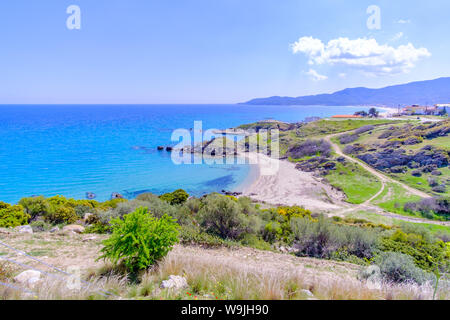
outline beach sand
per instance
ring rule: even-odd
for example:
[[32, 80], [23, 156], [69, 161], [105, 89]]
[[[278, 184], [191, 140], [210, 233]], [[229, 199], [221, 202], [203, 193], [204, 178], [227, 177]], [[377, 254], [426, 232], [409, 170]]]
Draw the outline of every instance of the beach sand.
[[265, 155], [254, 153], [248, 153], [247, 156], [251, 163], [255, 163], [258, 168], [258, 173], [248, 178], [254, 180], [243, 187], [243, 196], [248, 196], [254, 200], [274, 205], [287, 205], [289, 206], [298, 205], [314, 211], [323, 212], [328, 212], [345, 207], [344, 201], [345, 197], [341, 192], [330, 186], [322, 182], [311, 173], [301, 171], [295, 168], [295, 164], [284, 160], [273, 159]]

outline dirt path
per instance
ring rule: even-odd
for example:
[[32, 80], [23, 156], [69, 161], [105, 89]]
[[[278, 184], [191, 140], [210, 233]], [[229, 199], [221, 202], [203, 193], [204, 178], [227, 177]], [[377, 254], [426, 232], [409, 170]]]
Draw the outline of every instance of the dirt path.
[[383, 191], [385, 187], [385, 183], [388, 182], [394, 183], [399, 185], [405, 189], [412, 194], [424, 198], [431, 198], [431, 196], [426, 193], [411, 187], [403, 183], [393, 179], [385, 175], [361, 161], [347, 155], [343, 153], [339, 146], [331, 141], [331, 138], [344, 134], [344, 133], [339, 133], [326, 136], [325, 139], [327, 141], [331, 144], [333, 148], [338, 155], [343, 157], [350, 161], [359, 165], [372, 174], [378, 178], [382, 184], [382, 187], [379, 192], [362, 204], [367, 204], [380, 195]]
[[357, 164], [362, 167], [380, 180], [381, 184], [381, 187], [379, 191], [369, 199], [362, 203], [356, 206], [348, 208], [334, 214], [340, 216], [346, 213], [358, 210], [373, 210], [378, 214], [388, 217], [409, 222], [418, 223], [425, 223], [439, 225], [450, 226], [450, 222], [445, 222], [405, 216], [385, 211], [376, 206], [372, 205], [372, 201], [382, 194], [386, 187], [386, 182], [394, 183], [399, 185], [412, 194], [424, 198], [431, 198], [430, 195], [391, 178], [385, 175], [361, 161], [343, 153], [340, 147], [336, 144], [332, 142], [331, 138], [347, 133], [345, 132], [338, 133], [326, 136], [325, 140], [329, 142], [337, 154], [352, 162]]

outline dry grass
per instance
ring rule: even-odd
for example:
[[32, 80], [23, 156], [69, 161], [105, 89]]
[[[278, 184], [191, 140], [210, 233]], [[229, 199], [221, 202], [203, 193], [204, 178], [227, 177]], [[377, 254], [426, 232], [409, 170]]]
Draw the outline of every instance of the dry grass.
[[[0, 299], [191, 299], [281, 299], [292, 300], [309, 298], [303, 290], [310, 290], [314, 295], [314, 299], [342, 300], [347, 299], [369, 300], [376, 299], [431, 299], [433, 295], [433, 287], [427, 286], [384, 284], [380, 289], [371, 289], [363, 282], [357, 279], [359, 266], [348, 263], [306, 258], [300, 258], [290, 255], [245, 248], [229, 249], [225, 248], [207, 249], [190, 246], [176, 246], [158, 266], [138, 276], [138, 281], [131, 281], [120, 268], [115, 268], [110, 265], [95, 261], [101, 245], [96, 241], [85, 241], [88, 234], [69, 238], [63, 241], [60, 235], [39, 234], [37, 235], [16, 235], [3, 241], [13, 243], [28, 252], [51, 248], [49, 243], [58, 244], [47, 256], [38, 256], [42, 260], [62, 268], [76, 264], [80, 267], [84, 278], [92, 283], [91, 287], [80, 290], [68, 290], [66, 281], [50, 278], [45, 278], [33, 288], [34, 295], [28, 294], [0, 286]], [[189, 287], [178, 292], [159, 288], [162, 280], [166, 280], [169, 275], [178, 275], [186, 277]], [[450, 284], [440, 286], [437, 299], [450, 299]], [[23, 270], [17, 269], [12, 271], [8, 268], [6, 282], [16, 285], [12, 280], [12, 276]], [[101, 296], [98, 289], [106, 290], [115, 294], [108, 297]], [[16, 255], [13, 259], [25, 259]]]

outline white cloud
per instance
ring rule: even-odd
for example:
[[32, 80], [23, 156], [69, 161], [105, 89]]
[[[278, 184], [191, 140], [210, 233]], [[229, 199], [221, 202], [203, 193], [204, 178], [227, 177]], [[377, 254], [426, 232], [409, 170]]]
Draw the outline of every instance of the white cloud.
[[318, 72], [313, 69], [311, 69], [307, 72], [305, 73], [310, 76], [311, 76], [312, 80], [315, 81], [320, 81], [328, 79], [328, 77], [324, 75], [319, 74]]
[[347, 76], [347, 74], [345, 73], [340, 73], [337, 75], [341, 78], [346, 78]]
[[399, 24], [407, 24], [412, 23], [410, 22], [412, 21], [408, 20], [401, 19], [396, 22]]
[[342, 65], [353, 68], [358, 69], [370, 74], [387, 74], [406, 73], [415, 67], [415, 63], [423, 58], [431, 56], [431, 53], [425, 48], [416, 48], [410, 43], [406, 45], [401, 45], [396, 48], [388, 45], [379, 45], [375, 39], [360, 38], [353, 40], [346, 38], [339, 38], [331, 40], [326, 44], [319, 39], [311, 37], [303, 37], [291, 45], [293, 53], [304, 53], [309, 59], [308, 63], [311, 65], [320, 65], [324, 64], [335, 65]]

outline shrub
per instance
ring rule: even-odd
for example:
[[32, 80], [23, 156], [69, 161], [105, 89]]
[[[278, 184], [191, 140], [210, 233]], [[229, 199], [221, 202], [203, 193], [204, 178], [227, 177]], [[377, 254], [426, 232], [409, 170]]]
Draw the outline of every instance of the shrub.
[[432, 279], [432, 275], [428, 274], [414, 264], [414, 260], [409, 256], [405, 254], [394, 252], [385, 252], [376, 257], [375, 264], [379, 266], [382, 277], [386, 281], [398, 283], [407, 282], [415, 282], [422, 285], [425, 281]]
[[26, 213], [21, 205], [16, 205], [12, 206], [4, 202], [0, 202], [0, 227], [8, 228], [9, 227], [15, 227], [27, 224], [31, 216]]
[[55, 224], [60, 224], [64, 223], [71, 224], [76, 222], [79, 218], [76, 213], [74, 208], [72, 207], [59, 206], [57, 207], [52, 209], [49, 213], [45, 218], [48, 222]]
[[47, 198], [47, 202], [48, 202], [50, 206], [55, 207], [62, 207], [60, 206], [67, 207], [71, 207], [73, 208], [77, 206], [77, 201], [73, 199], [68, 199], [63, 196], [58, 195], [53, 197]]
[[153, 216], [149, 213], [147, 208], [138, 208], [134, 212], [124, 215], [123, 220], [119, 219], [115, 219], [111, 221], [112, 234], [108, 239], [103, 242], [104, 248], [100, 251], [104, 254], [98, 258], [112, 261], [113, 264], [123, 263], [129, 271], [134, 272], [146, 269], [153, 265], [167, 254], [178, 241], [179, 226], [173, 218], [165, 214], [159, 219]]
[[243, 233], [248, 230], [248, 226], [246, 217], [241, 211], [241, 209], [238, 203], [227, 197], [217, 194], [213, 194], [208, 196], [207, 196], [203, 202], [203, 206], [198, 213], [199, 221], [202, 227], [204, 227], [206, 231], [216, 235], [224, 239], [237, 239]]
[[86, 227], [84, 233], [87, 234], [104, 234], [111, 233], [111, 226], [108, 224], [96, 223]]
[[345, 134], [339, 137], [340, 144], [346, 144], [351, 143], [359, 139], [359, 135], [355, 134]]
[[83, 205], [77, 205], [74, 209], [76, 214], [79, 218], [83, 218], [86, 213], [91, 213], [93, 212], [93, 208], [91, 206]]
[[371, 229], [366, 229], [358, 227], [337, 225], [320, 215], [318, 222], [303, 218], [295, 218], [291, 221], [292, 229], [295, 239], [294, 246], [298, 251], [298, 255], [303, 256], [308, 256], [320, 258], [331, 258], [336, 251], [340, 250], [344, 250], [350, 255], [368, 259], [372, 258], [374, 252], [376, 248], [377, 237], [375, 231]]
[[363, 146], [359, 144], [355, 144], [353, 145], [348, 145], [344, 148], [343, 152], [347, 154], [356, 154], [362, 151], [364, 151], [364, 146]]
[[411, 213], [417, 212], [424, 216], [432, 216], [434, 214], [440, 215], [447, 219], [450, 215], [450, 199], [447, 197], [437, 197], [433, 198], [427, 198], [417, 202], [408, 202], [404, 204], [404, 210], [408, 212], [413, 212]]
[[261, 239], [257, 236], [253, 234], [245, 234], [242, 238], [240, 242], [241, 244], [245, 246], [250, 247], [261, 250], [272, 250], [272, 248], [270, 244]]
[[189, 194], [185, 191], [181, 189], [179, 189], [171, 193], [167, 193], [160, 196], [160, 199], [169, 203], [172, 205], [176, 205], [183, 204], [189, 198]]
[[286, 221], [290, 221], [292, 218], [296, 218], [311, 217], [311, 212], [303, 207], [295, 206], [290, 207], [284, 206], [277, 208], [277, 213], [282, 216], [286, 218]]
[[148, 207], [148, 202], [137, 200], [133, 200], [131, 201], [118, 203], [115, 208], [111, 208], [105, 211], [98, 212], [98, 216], [101, 223], [106, 225], [112, 220], [118, 218], [123, 218], [123, 216], [130, 213], [134, 211], [140, 207]]
[[238, 245], [238, 243], [222, 239], [220, 237], [203, 232], [199, 227], [193, 225], [191, 226], [182, 226], [180, 234], [180, 239], [181, 243], [186, 244], [194, 244], [209, 248], [222, 247], [232, 247]]
[[23, 198], [19, 201], [19, 205], [21, 205], [24, 209], [26, 213], [30, 215], [32, 220], [39, 216], [44, 216], [48, 213], [49, 209], [49, 205], [45, 198], [42, 196], [38, 196], [36, 197], [29, 197]]
[[323, 140], [308, 140], [304, 142], [289, 149], [287, 155], [293, 158], [297, 159], [302, 158], [306, 156], [313, 156], [318, 155], [328, 157], [331, 153], [331, 145], [327, 141]]
[[372, 125], [367, 125], [356, 129], [354, 132], [356, 133], [354, 134], [360, 134], [373, 130], [375, 127]]
[[198, 212], [201, 208], [202, 204], [201, 200], [200, 200], [196, 198], [191, 198], [187, 200], [184, 205], [192, 213], [198, 213]]
[[446, 191], [446, 187], [443, 183], [442, 185], [434, 186], [432, 189], [433, 192], [440, 193], [445, 193]]
[[430, 176], [427, 180], [430, 187], [435, 187], [439, 185], [439, 181], [435, 178], [431, 177]]
[[380, 240], [379, 247], [380, 250], [386, 252], [396, 252], [406, 254], [412, 257], [416, 265], [417, 266], [424, 270], [431, 271], [435, 271], [436, 267], [443, 264], [441, 263], [445, 260], [446, 248], [445, 243], [439, 240], [437, 241], [433, 240], [427, 241], [422, 235], [414, 233], [406, 233], [400, 230], [397, 230], [388, 237], [385, 237]]
[[422, 175], [422, 174], [420, 170], [413, 170], [411, 173], [411, 175], [417, 177], [421, 177]]
[[132, 212], [136, 208], [140, 206], [147, 207], [152, 214], [156, 217], [161, 217], [165, 214], [169, 215], [176, 219], [179, 224], [188, 224], [192, 223], [192, 213], [188, 207], [184, 205], [172, 205], [169, 203], [160, 199], [159, 197], [153, 194], [149, 193], [145, 193], [138, 196], [135, 200], [129, 201], [127, 205], [121, 203], [118, 207], [122, 210], [125, 206], [129, 208], [133, 207], [133, 210], [127, 209], [130, 211], [126, 213]]
[[41, 220], [37, 220], [32, 222], [31, 221], [30, 225], [34, 233], [35, 232], [42, 232], [47, 231], [51, 229], [51, 226], [47, 223]]
[[263, 235], [264, 240], [270, 243], [272, 243], [276, 241], [281, 239], [283, 234], [283, 230], [280, 223], [275, 221], [270, 221], [272, 222], [267, 223], [264, 228]]
[[128, 200], [123, 198], [116, 198], [114, 199], [113, 199], [106, 201], [101, 204], [102, 207], [115, 208], [121, 203], [125, 203], [129, 201]]

